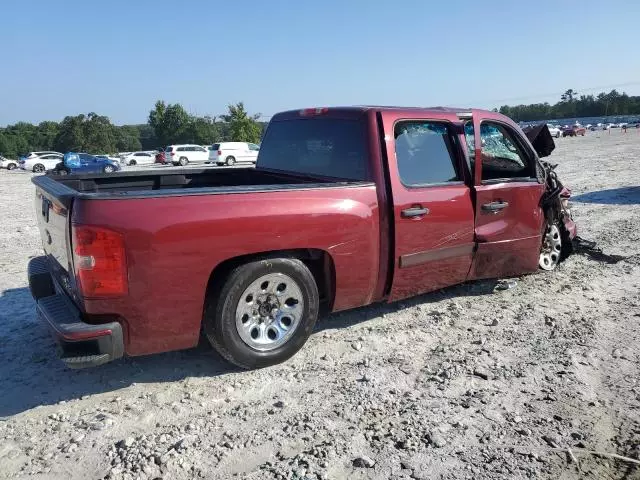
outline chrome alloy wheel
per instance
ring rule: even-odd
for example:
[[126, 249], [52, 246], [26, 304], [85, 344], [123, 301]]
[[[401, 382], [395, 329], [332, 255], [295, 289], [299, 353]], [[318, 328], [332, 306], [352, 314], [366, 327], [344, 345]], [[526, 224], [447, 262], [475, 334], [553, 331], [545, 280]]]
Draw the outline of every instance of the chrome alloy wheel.
[[554, 270], [561, 258], [562, 242], [560, 230], [557, 225], [548, 225], [543, 240], [539, 260], [539, 267], [544, 270]]
[[304, 301], [301, 289], [291, 277], [281, 273], [272, 273], [260, 277], [251, 283], [242, 294], [236, 309], [236, 327], [239, 335], [244, 342], [253, 349], [260, 351], [271, 351], [281, 346], [291, 338], [301, 321], [304, 310]]

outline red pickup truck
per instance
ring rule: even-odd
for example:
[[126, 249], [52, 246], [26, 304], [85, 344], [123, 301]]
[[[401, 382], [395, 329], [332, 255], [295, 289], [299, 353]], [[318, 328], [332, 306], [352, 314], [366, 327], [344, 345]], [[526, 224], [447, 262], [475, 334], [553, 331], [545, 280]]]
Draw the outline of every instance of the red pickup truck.
[[182, 169], [97, 175], [35, 176], [37, 214], [45, 255], [31, 260], [28, 269], [30, 287], [40, 316], [47, 322], [59, 344], [62, 361], [74, 368], [98, 365], [125, 355], [136, 356], [196, 346], [203, 330], [213, 347], [226, 359], [243, 368], [257, 368], [284, 361], [301, 348], [313, 330], [318, 315], [384, 301], [390, 302], [474, 279], [520, 275], [541, 268], [552, 270], [569, 248], [576, 229], [566, 205], [568, 194], [550, 165], [539, 158], [553, 150], [553, 141], [543, 133], [532, 141], [507, 117], [487, 111], [435, 108], [352, 107], [348, 108], [317, 108], [285, 112], [274, 116], [265, 133], [256, 168], [232, 169]]

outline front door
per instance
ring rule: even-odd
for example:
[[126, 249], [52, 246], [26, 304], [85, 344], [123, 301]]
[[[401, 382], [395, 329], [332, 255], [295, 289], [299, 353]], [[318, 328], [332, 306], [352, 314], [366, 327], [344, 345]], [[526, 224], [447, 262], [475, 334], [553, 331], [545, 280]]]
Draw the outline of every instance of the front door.
[[477, 250], [469, 278], [490, 278], [516, 275], [537, 270], [538, 265], [544, 220], [544, 215], [540, 205], [540, 200], [545, 188], [536, 176], [536, 157], [529, 143], [515, 127], [498, 118], [484, 117], [482, 112], [473, 111], [473, 121], [466, 124], [465, 130], [476, 192], [475, 231]]
[[462, 154], [458, 137], [454, 127], [457, 118], [444, 114], [442, 118], [430, 119], [385, 117], [385, 133], [394, 206], [395, 242], [395, 259], [393, 283], [390, 297], [392, 301], [437, 289], [465, 281], [471, 265], [474, 251], [474, 216], [470, 188], [464, 181]]

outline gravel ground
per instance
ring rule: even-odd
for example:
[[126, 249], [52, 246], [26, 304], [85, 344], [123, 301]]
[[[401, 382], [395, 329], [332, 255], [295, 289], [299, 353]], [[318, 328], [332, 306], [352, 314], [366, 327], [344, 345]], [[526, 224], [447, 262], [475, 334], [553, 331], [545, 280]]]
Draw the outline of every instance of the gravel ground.
[[93, 370], [66, 370], [56, 358], [53, 341], [35, 316], [25, 277], [27, 260], [41, 253], [29, 173], [0, 171], [0, 438], [0, 478], [87, 479], [287, 478], [472, 479], [550, 478], [559, 479], [640, 479], [640, 464], [586, 453], [585, 449], [640, 459], [640, 229], [640, 188], [637, 177], [640, 154], [640, 132], [611, 132], [559, 140], [553, 157], [562, 179], [574, 189], [574, 212], [583, 237], [596, 241], [606, 254], [624, 257], [573, 255], [554, 272], [520, 277], [515, 288], [494, 292], [495, 281], [466, 284], [393, 305], [374, 306], [324, 318], [304, 349], [286, 364], [251, 372], [234, 370], [205, 345], [193, 350], [118, 361]]

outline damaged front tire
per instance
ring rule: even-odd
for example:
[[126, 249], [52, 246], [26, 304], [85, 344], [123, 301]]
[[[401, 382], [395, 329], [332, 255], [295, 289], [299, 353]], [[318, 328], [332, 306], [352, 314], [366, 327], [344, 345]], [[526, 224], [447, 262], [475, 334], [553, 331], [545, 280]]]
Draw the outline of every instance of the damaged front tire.
[[541, 269], [549, 271], [554, 270], [562, 258], [563, 246], [563, 238], [559, 227], [555, 224], [548, 224], [543, 237], [539, 261], [539, 266]]

